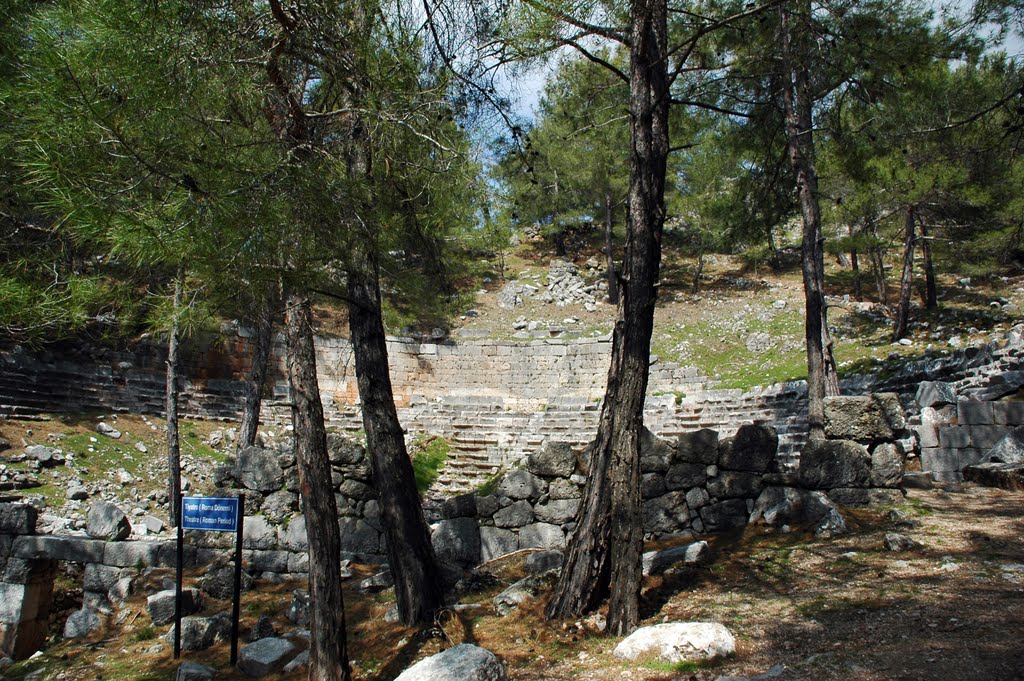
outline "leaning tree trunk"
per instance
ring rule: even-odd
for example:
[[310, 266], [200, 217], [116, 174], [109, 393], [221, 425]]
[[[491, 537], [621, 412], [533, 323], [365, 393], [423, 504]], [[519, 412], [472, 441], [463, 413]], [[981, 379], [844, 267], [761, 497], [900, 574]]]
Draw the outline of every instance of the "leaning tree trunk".
[[344, 609], [341, 587], [340, 558], [341, 548], [337, 509], [327, 448], [323, 411], [317, 379], [311, 304], [306, 297], [290, 291], [286, 303], [287, 363], [298, 474], [308, 541], [310, 612], [310, 636], [308, 679], [312, 681], [348, 681], [351, 677], [347, 654]]
[[667, 8], [665, 0], [636, 0], [631, 4], [632, 30], [630, 81], [631, 140], [628, 232], [623, 267], [623, 283], [612, 342], [612, 356], [596, 440], [589, 449], [592, 458], [575, 529], [560, 578], [546, 612], [549, 618], [572, 618], [596, 607], [605, 594], [609, 593], [608, 632], [614, 635], [626, 634], [638, 624], [641, 571], [642, 526], [639, 481], [639, 451], [648, 374], [656, 290], [660, 264], [661, 235], [664, 218], [664, 187], [668, 149]]
[[238, 450], [254, 445], [259, 424], [262, 392], [264, 387], [272, 340], [273, 326], [272, 302], [268, 296], [263, 301], [255, 320], [255, 334], [250, 369], [244, 384], [244, 402], [237, 446]]
[[894, 331], [892, 337], [893, 342], [899, 341], [907, 333], [912, 285], [913, 263], [915, 244], [915, 211], [913, 205], [907, 209], [905, 219], [903, 264], [900, 282], [900, 295], [896, 311]]
[[859, 265], [859, 255], [856, 249], [850, 251], [850, 257], [851, 267], [853, 274], [853, 287], [855, 299], [859, 301], [863, 300], [863, 292], [861, 278], [861, 273]]
[[938, 310], [937, 289], [935, 272], [927, 226], [922, 222], [920, 226], [922, 251], [924, 261], [925, 277], [925, 306], [928, 311]]
[[[808, 414], [809, 436], [813, 439], [824, 439], [824, 399], [827, 394], [838, 392], [838, 384], [827, 326], [827, 308], [825, 303], [823, 241], [816, 169], [814, 163], [814, 152], [811, 103], [808, 79], [809, 59], [806, 30], [792, 26], [793, 16], [784, 4], [781, 8], [781, 36], [784, 74], [783, 97], [789, 157], [794, 172], [803, 221], [802, 264], [806, 310], [805, 329], [808, 375]], [[802, 0], [801, 9], [809, 16], [810, 9], [808, 0]]]
[[605, 191], [605, 235], [606, 261], [608, 284], [608, 290], [609, 304], [618, 305], [619, 299], [619, 289], [615, 269], [615, 263], [613, 255], [613, 201], [610, 189]]
[[365, 257], [359, 268], [348, 275], [349, 321], [364, 427], [384, 528], [390, 567], [395, 583], [395, 590], [400, 620], [408, 626], [430, 623], [444, 604], [440, 573], [416, 487], [414, 473], [395, 406], [389, 370], [385, 333], [382, 322], [379, 281], [372, 263]]
[[177, 527], [180, 521], [181, 495], [180, 447], [178, 421], [178, 376], [180, 333], [180, 318], [182, 303], [184, 280], [184, 267], [179, 265], [175, 277], [173, 300], [173, 316], [168, 345], [168, 354], [166, 364], [166, 422], [168, 473], [169, 519], [171, 527]]

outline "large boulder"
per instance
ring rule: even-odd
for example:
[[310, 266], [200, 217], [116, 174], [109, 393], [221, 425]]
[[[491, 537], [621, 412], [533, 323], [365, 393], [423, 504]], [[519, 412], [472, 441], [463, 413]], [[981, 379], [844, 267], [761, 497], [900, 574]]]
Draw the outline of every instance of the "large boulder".
[[[154, 624], [161, 625], [171, 622], [175, 616], [175, 589], [166, 589], [150, 595], [147, 599], [147, 609]], [[192, 588], [182, 589], [181, 610], [183, 616], [192, 615], [200, 609], [201, 601], [198, 589]]]
[[641, 467], [641, 472], [663, 472], [671, 465], [676, 453], [675, 449], [670, 442], [657, 437], [650, 430], [645, 427], [641, 433], [639, 451]]
[[236, 477], [242, 485], [249, 489], [265, 494], [277, 491], [283, 488], [284, 480], [284, 473], [279, 463], [278, 454], [274, 451], [256, 446], [250, 446], [239, 451], [236, 469]]
[[803, 490], [791, 487], [773, 487], [765, 488], [755, 502], [749, 520], [751, 524], [762, 521], [770, 527], [795, 526], [816, 526], [836, 506], [823, 492]]
[[481, 544], [479, 528], [475, 519], [469, 518], [455, 518], [440, 522], [432, 533], [431, 539], [437, 556], [440, 560], [458, 564], [464, 566], [475, 565], [480, 562], [481, 552]]
[[[199, 586], [202, 591], [217, 599], [225, 600], [232, 599], [234, 592], [234, 566], [222, 566], [209, 569], [204, 576], [199, 579]], [[241, 573], [240, 587], [242, 592], [250, 591], [254, 583], [253, 577], [244, 570]]]
[[465, 643], [453, 647], [441, 653], [425, 658], [410, 667], [397, 677], [394, 681], [503, 681], [507, 678], [502, 663], [492, 652], [480, 647]]
[[536, 522], [520, 529], [520, 549], [537, 548], [548, 550], [564, 548], [566, 544], [565, 535], [561, 528], [557, 525], [548, 523]]
[[656, 498], [644, 501], [642, 506], [643, 522], [643, 527], [646, 532], [663, 533], [675, 533], [687, 528], [690, 520], [689, 510], [686, 501], [686, 494], [681, 491], [675, 491]]
[[871, 455], [871, 485], [878, 487], [896, 487], [901, 483], [904, 471], [904, 456], [902, 450], [897, 444], [886, 442], [875, 446]]
[[97, 501], [90, 508], [87, 518], [86, 532], [90, 537], [112, 541], [119, 541], [127, 538], [131, 532], [131, 524], [123, 511], [115, 505], [104, 501]]
[[670, 663], [697, 662], [730, 656], [735, 653], [735, 639], [726, 627], [719, 623], [694, 622], [692, 623], [666, 623], [639, 628], [617, 645], [613, 652], [614, 656], [625, 659], [634, 660], [642, 656], [656, 658]]
[[511, 530], [494, 527], [480, 527], [481, 560], [486, 562], [511, 553], [519, 549], [519, 536]]
[[706, 541], [700, 541], [661, 550], [645, 552], [642, 556], [642, 570], [644, 576], [660, 574], [670, 567], [678, 564], [695, 565], [701, 565], [710, 561], [711, 557], [710, 547]]
[[366, 457], [365, 453], [365, 449], [361, 444], [349, 437], [342, 435], [333, 433], [327, 435], [327, 441], [328, 453], [331, 464], [336, 466], [345, 465], [356, 465], [362, 463]]
[[775, 458], [778, 448], [778, 436], [774, 427], [764, 424], [743, 424], [734, 437], [721, 443], [718, 464], [721, 469], [761, 473], [768, 471]]
[[1024, 425], [1010, 431], [985, 454], [983, 462], [1010, 464], [1024, 463]]
[[562, 442], [555, 442], [547, 441], [540, 450], [530, 453], [528, 461], [528, 470], [537, 475], [548, 477], [558, 477], [567, 478], [575, 472], [576, 462], [575, 455], [570, 444]]
[[552, 571], [529, 576], [512, 584], [493, 598], [492, 603], [495, 612], [500, 616], [504, 617], [524, 602], [535, 598], [541, 594], [545, 587], [550, 585], [556, 577], [556, 572]]
[[[211, 617], [193, 616], [183, 617], [181, 621], [181, 646], [184, 651], [196, 651], [208, 649], [218, 642], [226, 642], [230, 640], [231, 630], [231, 619], [227, 614], [221, 613]], [[173, 624], [163, 638], [173, 644], [174, 636], [174, 628]]]
[[63, 632], [64, 639], [82, 638], [101, 628], [102, 622], [97, 611], [89, 607], [85, 607], [72, 613], [67, 620]]
[[834, 396], [825, 398], [825, 432], [828, 439], [853, 440], [858, 442], [867, 443], [898, 438], [907, 426], [906, 418], [898, 395], [894, 393], [879, 393], [865, 396]]
[[215, 670], [209, 667], [196, 662], [186, 661], [181, 664], [178, 669], [175, 677], [175, 681], [211, 681], [215, 675]]
[[295, 648], [294, 644], [284, 638], [268, 637], [259, 640], [243, 647], [239, 650], [238, 668], [248, 676], [259, 677], [265, 676], [282, 667], [291, 655]]
[[495, 526], [503, 528], [518, 528], [534, 522], [534, 509], [527, 500], [521, 499], [501, 509], [493, 514], [493, 519]]
[[704, 484], [707, 477], [707, 466], [699, 463], [678, 463], [671, 466], [664, 476], [664, 486], [671, 491], [693, 488]]
[[580, 499], [567, 499], [563, 500], [551, 500], [544, 504], [538, 504], [534, 510], [537, 521], [555, 524], [564, 524], [573, 520], [580, 505]]
[[870, 454], [864, 446], [851, 440], [832, 440], [824, 441], [812, 440], [806, 446], [801, 454], [798, 476], [799, 484], [805, 488], [824, 490], [842, 487], [865, 487], [870, 485], [872, 474]]
[[762, 474], [753, 472], [733, 471], [724, 470], [707, 482], [707, 491], [710, 496], [722, 499], [726, 498], [751, 497], [756, 497], [763, 487]]
[[719, 437], [717, 431], [706, 428], [680, 435], [677, 442], [675, 457], [675, 461], [685, 463], [698, 463], [708, 465], [717, 464], [719, 453]]
[[964, 479], [986, 487], [992, 487], [1016, 491], [1024, 491], [1024, 463], [984, 463], [965, 467], [963, 471]]

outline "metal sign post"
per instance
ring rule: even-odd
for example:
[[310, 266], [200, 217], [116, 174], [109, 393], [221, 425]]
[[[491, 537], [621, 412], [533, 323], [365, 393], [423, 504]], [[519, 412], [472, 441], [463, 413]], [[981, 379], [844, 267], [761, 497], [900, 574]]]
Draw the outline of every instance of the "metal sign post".
[[230, 532], [236, 532], [231, 643], [231, 665], [236, 664], [237, 660], [240, 608], [243, 528], [244, 526], [244, 494], [237, 497], [182, 497], [181, 515], [177, 536], [177, 553], [174, 658], [180, 658], [182, 580], [183, 560], [183, 530]]

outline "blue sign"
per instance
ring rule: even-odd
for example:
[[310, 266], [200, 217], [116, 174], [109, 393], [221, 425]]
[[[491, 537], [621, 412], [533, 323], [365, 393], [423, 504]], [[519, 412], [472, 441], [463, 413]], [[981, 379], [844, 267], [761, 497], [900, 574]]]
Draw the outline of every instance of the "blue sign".
[[225, 498], [211, 497], [183, 497], [182, 502], [182, 528], [188, 530], [194, 530], [236, 532], [238, 525], [239, 507], [237, 498], [229, 497]]

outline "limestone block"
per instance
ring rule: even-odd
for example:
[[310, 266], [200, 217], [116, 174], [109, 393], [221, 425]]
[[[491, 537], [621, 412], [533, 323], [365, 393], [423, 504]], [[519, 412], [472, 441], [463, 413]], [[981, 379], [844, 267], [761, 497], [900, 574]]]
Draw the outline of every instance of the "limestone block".
[[865, 396], [837, 396], [825, 398], [825, 426], [826, 436], [831, 439], [865, 442], [895, 439], [906, 427], [906, 418], [898, 396], [894, 393], [879, 393]]
[[89, 509], [87, 520], [87, 534], [93, 538], [114, 541], [126, 539], [131, 533], [131, 525], [124, 512], [115, 505], [104, 501], [96, 501]]
[[935, 473], [940, 472], [959, 472], [961, 468], [959, 464], [959, 455], [957, 450], [948, 449], [939, 447], [940, 448], [923, 448], [921, 452], [921, 460], [922, 470]]
[[308, 555], [308, 551], [302, 551], [300, 552], [289, 552], [288, 565], [288, 572], [291, 574], [308, 573], [309, 568]]
[[726, 627], [719, 623], [693, 622], [695, 623], [665, 623], [639, 628], [617, 645], [613, 652], [615, 657], [633, 660], [643, 655], [653, 656], [670, 663], [697, 662], [730, 656], [736, 652], [735, 639]]
[[339, 521], [339, 526], [341, 538], [341, 552], [360, 555], [375, 554], [380, 554], [381, 536], [379, 532], [363, 520], [352, 518], [344, 518]]
[[675, 456], [675, 448], [667, 441], [655, 436], [648, 428], [644, 427], [641, 433], [640, 440], [640, 455], [641, 459], [648, 459], [650, 464], [659, 465], [654, 462], [662, 461], [669, 465]]
[[277, 529], [269, 523], [264, 516], [259, 515], [244, 518], [242, 546], [246, 549], [255, 550], [267, 550], [276, 548], [278, 541]]
[[279, 533], [280, 539], [280, 547], [286, 550], [296, 552], [308, 551], [308, 541], [305, 517], [300, 515], [292, 518], [284, 530]]
[[968, 447], [971, 443], [970, 434], [966, 427], [954, 426], [942, 426], [938, 428], [939, 434], [939, 446], [944, 448], [955, 449]]
[[561, 528], [557, 525], [545, 523], [534, 523], [520, 529], [520, 548], [560, 549], [566, 547], [565, 536]]
[[448, 519], [460, 517], [476, 517], [477, 513], [476, 496], [470, 493], [455, 496], [444, 500], [441, 506], [441, 514], [443, 518]]
[[665, 487], [671, 491], [686, 489], [702, 485], [705, 483], [707, 477], [706, 466], [700, 463], [679, 463], [671, 466], [666, 473], [664, 479]]
[[721, 469], [762, 473], [766, 472], [774, 461], [778, 448], [778, 436], [774, 427], [762, 424], [743, 424], [738, 430], [735, 436], [731, 440], [730, 446], [720, 448], [718, 465]]
[[984, 401], [965, 399], [960, 399], [957, 404], [957, 414], [959, 425], [993, 425], [993, 416], [992, 403]]
[[692, 512], [708, 503], [710, 499], [708, 492], [704, 487], [695, 487], [687, 491], [686, 496], [686, 502], [692, 514]]
[[838, 505], [846, 506], [896, 505], [905, 501], [903, 492], [899, 489], [883, 488], [837, 488], [828, 491], [827, 496]]
[[700, 565], [709, 562], [711, 558], [710, 546], [704, 541], [699, 541], [658, 551], [645, 552], [642, 557], [642, 570], [644, 576], [661, 574], [669, 567], [679, 564]]
[[1018, 427], [1006, 433], [1004, 437], [987, 453], [986, 460], [990, 462], [1005, 463], [1019, 463], [1024, 462], [1024, 427]]
[[580, 499], [569, 499], [565, 500], [551, 500], [544, 504], [537, 504], [533, 510], [538, 521], [556, 524], [563, 524], [573, 520], [579, 507], [580, 503]]
[[736, 471], [720, 471], [719, 475], [709, 480], [707, 484], [707, 492], [711, 497], [726, 498], [746, 497], [755, 498], [761, 491], [763, 484], [759, 473]]
[[665, 476], [658, 473], [644, 473], [641, 477], [641, 495], [642, 499], [649, 499], [663, 495], [667, 490], [665, 482]]
[[[175, 616], [175, 589], [167, 589], [150, 595], [147, 599], [147, 609], [154, 624], [161, 625], [172, 621]], [[201, 606], [201, 596], [199, 590], [195, 588], [182, 589], [181, 608], [183, 615], [190, 615], [198, 611]]]
[[465, 565], [474, 565], [479, 563], [481, 554], [481, 539], [478, 525], [476, 520], [471, 518], [456, 518], [440, 522], [432, 533], [431, 539], [436, 553], [440, 560]]
[[974, 448], [983, 449], [987, 450], [993, 448], [1007, 434], [1008, 430], [1003, 426], [989, 425], [991, 426], [967, 426], [970, 437], [970, 446]]
[[36, 531], [36, 525], [38, 513], [36, 509], [29, 504], [17, 503], [0, 503], [0, 534], [13, 535], [34, 535]]
[[523, 469], [517, 469], [511, 471], [504, 476], [497, 489], [497, 494], [518, 500], [523, 499], [538, 500], [547, 490], [547, 483], [542, 479]]
[[993, 487], [1015, 491], [1024, 491], [1024, 463], [984, 463], [968, 466], [963, 469], [963, 479], [988, 487]]
[[486, 562], [519, 550], [519, 538], [517, 534], [510, 530], [492, 527], [480, 527], [480, 547], [482, 561]]
[[[166, 544], [161, 542], [134, 541], [132, 542], [107, 542], [104, 547], [102, 562], [109, 566], [130, 567], [142, 566], [147, 567], [160, 565], [161, 548]], [[172, 541], [165, 543], [173, 545]]]
[[831, 489], [837, 487], [861, 487], [869, 485], [871, 474], [871, 460], [867, 449], [862, 445], [850, 440], [830, 440], [807, 443], [801, 455], [798, 476], [800, 485], [809, 489]]
[[942, 406], [948, 404], [956, 404], [957, 400], [957, 396], [955, 388], [950, 383], [940, 382], [922, 381], [919, 386], [915, 398], [915, 400], [920, 407], [931, 407]]
[[284, 573], [288, 571], [289, 552], [281, 550], [243, 550], [243, 564], [248, 565], [248, 569], [253, 572], [265, 572]]
[[940, 446], [938, 427], [932, 423], [924, 423], [914, 427], [914, 429], [921, 447], [936, 447]]
[[97, 563], [90, 563], [85, 565], [83, 579], [83, 588], [85, 591], [106, 592], [118, 582], [122, 577], [133, 575], [135, 571], [126, 568], [109, 566]]
[[559, 442], [547, 441], [541, 449], [530, 453], [528, 459], [528, 470], [534, 474], [546, 477], [554, 477], [567, 478], [575, 471], [576, 465], [575, 455], [570, 444], [565, 442]]
[[281, 489], [284, 483], [284, 473], [278, 461], [276, 452], [256, 446], [243, 448], [238, 455], [236, 476], [240, 483], [248, 489], [266, 494]]
[[642, 505], [643, 525], [645, 532], [664, 533], [676, 533], [688, 528], [690, 519], [689, 510], [686, 503], [686, 494], [681, 491], [674, 491], [659, 497], [645, 501]]
[[878, 487], [894, 487], [900, 484], [904, 472], [903, 453], [895, 443], [883, 443], [875, 446], [871, 454], [871, 484]]
[[267, 637], [242, 647], [239, 652], [238, 668], [250, 677], [261, 677], [266, 676], [284, 665], [291, 656], [295, 648], [294, 644], [283, 638]]
[[550, 482], [548, 494], [550, 498], [555, 500], [564, 499], [577, 499], [581, 497], [582, 493], [579, 487], [570, 480], [563, 478], [556, 478]]
[[707, 531], [716, 532], [739, 528], [746, 525], [748, 516], [747, 505], [743, 499], [730, 499], [703, 507], [700, 511], [700, 517]]
[[1018, 426], [1024, 425], [1024, 401], [1000, 401], [992, 403], [993, 417], [994, 422], [999, 425]]
[[495, 655], [486, 649], [470, 644], [463, 643], [445, 651], [421, 660], [407, 669], [394, 680], [399, 681], [505, 681], [506, 677], [503, 665]]
[[677, 442], [674, 460], [683, 463], [692, 463], [713, 464], [717, 463], [719, 452], [719, 435], [717, 431], [705, 428], [680, 435]]
[[493, 514], [494, 525], [500, 528], [518, 528], [534, 522], [534, 509], [527, 500], [518, 500]]

